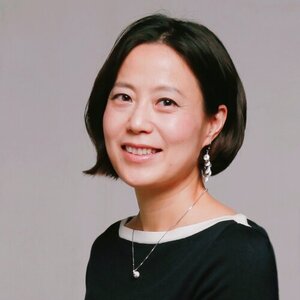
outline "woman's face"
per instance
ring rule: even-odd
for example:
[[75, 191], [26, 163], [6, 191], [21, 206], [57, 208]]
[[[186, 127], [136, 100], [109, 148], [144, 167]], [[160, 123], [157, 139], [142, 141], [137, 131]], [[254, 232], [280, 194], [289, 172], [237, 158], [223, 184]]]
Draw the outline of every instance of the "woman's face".
[[157, 188], [165, 186], [177, 185], [191, 176], [199, 176], [198, 165], [198, 159], [201, 149], [210, 142], [208, 137], [209, 123], [203, 108], [203, 97], [196, 78], [184, 60], [171, 48], [163, 44], [155, 43], [139, 45], [131, 51], [121, 66], [115, 83], [110, 93], [103, 119], [103, 126], [106, 149], [113, 166], [120, 178], [130, 185], [137, 188], [146, 187]]

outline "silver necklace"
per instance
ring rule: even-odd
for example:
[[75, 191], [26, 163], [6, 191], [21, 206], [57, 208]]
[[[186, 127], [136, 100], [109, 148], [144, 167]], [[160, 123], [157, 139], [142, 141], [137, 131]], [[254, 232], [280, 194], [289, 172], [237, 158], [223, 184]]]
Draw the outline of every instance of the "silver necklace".
[[184, 213], [177, 221], [174, 225], [170, 226], [166, 232], [164, 232], [164, 233], [158, 241], [152, 248], [146, 256], [137, 267], [135, 267], [135, 263], [134, 246], [134, 235], [135, 231], [133, 228], [132, 233], [132, 271], [133, 277], [137, 279], [138, 278], [140, 277], [140, 273], [138, 270], [145, 262], [156, 248], [159, 244], [160, 242], [169, 231], [176, 227], [179, 223], [187, 214], [196, 204], [205, 193], [206, 191], [207, 193], [208, 189], [205, 189], [194, 202]]

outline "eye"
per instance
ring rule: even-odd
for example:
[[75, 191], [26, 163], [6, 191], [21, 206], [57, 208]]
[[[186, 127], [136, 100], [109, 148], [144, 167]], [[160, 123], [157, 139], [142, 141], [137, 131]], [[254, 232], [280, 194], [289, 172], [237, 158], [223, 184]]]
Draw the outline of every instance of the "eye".
[[131, 97], [128, 95], [123, 93], [119, 93], [112, 96], [112, 98], [113, 100], [117, 100], [115, 99], [120, 100], [126, 102], [131, 101]]
[[178, 106], [176, 102], [174, 100], [167, 98], [163, 98], [161, 99], [157, 102], [161, 105], [166, 107], [171, 106]]

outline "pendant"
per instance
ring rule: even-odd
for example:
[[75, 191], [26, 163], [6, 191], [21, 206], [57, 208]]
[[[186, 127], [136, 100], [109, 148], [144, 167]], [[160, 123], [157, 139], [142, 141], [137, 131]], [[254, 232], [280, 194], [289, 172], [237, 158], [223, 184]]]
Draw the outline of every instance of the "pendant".
[[137, 279], [138, 277], [139, 279], [140, 275], [139, 271], [135, 270], [133, 270], [133, 277]]

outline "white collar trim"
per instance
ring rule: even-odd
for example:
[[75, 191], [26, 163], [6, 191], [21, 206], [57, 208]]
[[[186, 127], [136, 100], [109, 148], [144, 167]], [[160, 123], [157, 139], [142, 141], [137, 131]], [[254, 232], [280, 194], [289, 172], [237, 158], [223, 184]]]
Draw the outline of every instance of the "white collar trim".
[[[185, 238], [204, 230], [220, 222], [229, 220], [233, 220], [238, 223], [246, 226], [251, 227], [248, 223], [246, 215], [241, 214], [237, 214], [233, 215], [228, 215], [211, 219], [194, 224], [176, 228], [168, 232], [165, 236], [160, 243], [168, 242]], [[134, 237], [134, 242], [138, 243], [149, 244], [155, 244], [162, 236], [165, 232], [160, 231], [156, 232], [135, 230]], [[127, 223], [128, 217], [120, 222], [119, 231], [119, 237], [126, 240], [131, 241], [132, 239], [132, 230], [124, 225]]]

